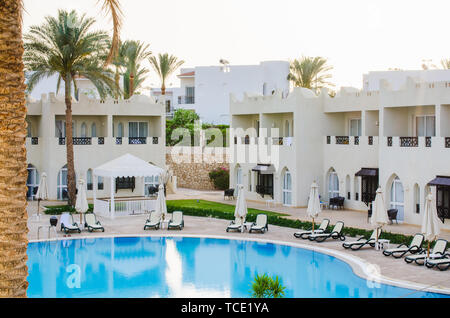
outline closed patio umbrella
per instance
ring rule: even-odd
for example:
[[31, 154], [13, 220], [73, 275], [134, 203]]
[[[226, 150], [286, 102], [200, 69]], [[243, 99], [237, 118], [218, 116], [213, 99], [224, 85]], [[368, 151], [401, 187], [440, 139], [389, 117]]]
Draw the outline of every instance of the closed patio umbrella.
[[374, 203], [374, 207], [371, 218], [371, 224], [375, 226], [377, 231], [376, 238], [376, 242], [378, 242], [378, 229], [383, 227], [386, 223], [387, 225], [389, 221], [386, 208], [384, 203], [383, 194], [381, 188], [377, 188], [376, 195]]
[[247, 214], [247, 207], [245, 198], [245, 194], [243, 190], [244, 189], [243, 185], [237, 185], [238, 190], [238, 194], [237, 201], [236, 203], [234, 216], [237, 218], [237, 217], [241, 218], [242, 221], [241, 232], [243, 232], [243, 221], [245, 218]]
[[161, 183], [159, 186], [157, 199], [156, 202], [155, 213], [156, 213], [163, 217], [163, 221], [167, 214], [167, 210], [166, 201], [164, 194], [164, 187]]
[[311, 188], [308, 203], [307, 211], [307, 215], [312, 218], [312, 233], [314, 233], [314, 220], [318, 215], [321, 211], [320, 201], [318, 187], [317, 183], [314, 181], [311, 186]]
[[83, 179], [79, 179], [78, 182], [78, 191], [76, 200], [75, 209], [79, 214], [80, 212], [80, 225], [83, 224], [82, 219], [82, 214], [87, 212], [89, 208], [87, 200], [86, 190], [84, 185], [85, 183]]
[[39, 219], [40, 213], [39, 208], [41, 199], [42, 200], [47, 200], [48, 198], [48, 189], [46, 177], [47, 177], [46, 173], [44, 172], [41, 177], [41, 178], [36, 195], [37, 201], [38, 199], [38, 205], [37, 216]]
[[424, 239], [428, 241], [427, 253], [427, 257], [429, 257], [430, 246], [430, 242], [436, 239], [440, 233], [441, 224], [442, 224], [437, 215], [437, 211], [436, 206], [433, 195], [429, 193], [426, 198], [425, 202], [424, 213], [422, 223], [421, 231], [424, 235]]

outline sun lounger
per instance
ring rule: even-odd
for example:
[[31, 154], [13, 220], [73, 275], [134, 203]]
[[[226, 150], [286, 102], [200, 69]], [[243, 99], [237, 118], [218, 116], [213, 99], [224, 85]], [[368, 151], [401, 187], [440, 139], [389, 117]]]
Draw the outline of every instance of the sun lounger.
[[436, 259], [427, 259], [425, 265], [429, 268], [437, 267], [439, 270], [444, 271], [450, 268], [450, 254], [446, 253], [442, 258]]
[[179, 228], [177, 229], [182, 230], [184, 226], [183, 213], [184, 212], [178, 211], [174, 211], [172, 214], [172, 218], [169, 222], [168, 225], [168, 229], [175, 228]]
[[405, 243], [400, 245], [396, 248], [388, 249], [383, 251], [383, 255], [388, 256], [392, 256], [396, 258], [400, 258], [406, 254], [406, 253], [410, 253], [414, 254], [418, 253], [422, 251], [421, 247], [424, 240], [424, 236], [421, 234], [416, 234], [408, 247]]
[[249, 233], [250, 233], [253, 231], [258, 231], [263, 233], [268, 230], [267, 214], [258, 214], [255, 222], [250, 226]]
[[144, 226], [144, 230], [150, 229], [151, 228], [155, 229], [159, 229], [161, 220], [161, 216], [160, 214], [155, 212], [151, 212], [150, 215], [149, 219], [146, 220], [146, 222]]
[[226, 230], [226, 232], [229, 232], [229, 230], [238, 230], [240, 231], [243, 226], [244, 222], [245, 224], [245, 219], [239, 218], [241, 217], [236, 217], [234, 221], [231, 221], [231, 222], [228, 226]]
[[329, 238], [338, 239], [344, 241], [346, 236], [342, 235], [342, 231], [344, 226], [344, 222], [340, 221], [337, 221], [331, 233], [311, 234], [307, 238], [311, 241], [322, 242]]
[[78, 223], [76, 222], [74, 222], [72, 214], [68, 213], [65, 213], [61, 214], [60, 221], [61, 227], [61, 231], [64, 231], [67, 235], [67, 233], [75, 231], [79, 233], [81, 233], [81, 230]]
[[103, 233], [105, 231], [103, 226], [101, 225], [100, 221], [98, 221], [95, 214], [93, 213], [85, 213], [84, 215], [85, 223], [85, 227], [89, 230], [87, 231], [91, 232], [95, 230], [102, 230]]
[[[374, 230], [371, 235], [369, 239], [366, 239], [363, 237], [355, 241], [351, 242], [344, 242], [342, 246], [347, 249], [358, 250], [367, 245], [370, 245], [371, 247], [375, 247], [375, 243], [377, 238], [377, 230]], [[378, 238], [380, 237], [381, 233], [381, 229], [378, 229]]]
[[329, 224], [330, 220], [328, 219], [323, 219], [319, 227], [319, 228], [314, 230], [314, 233], [312, 233], [312, 230], [306, 231], [295, 232], [294, 235], [297, 238], [307, 239], [309, 235], [314, 234], [321, 234], [325, 232]]
[[418, 265], [424, 265], [425, 262], [427, 258], [432, 259], [439, 259], [444, 257], [448, 242], [446, 240], [442, 239], [438, 239], [435, 244], [429, 255], [427, 257], [427, 250], [423, 250], [423, 251], [417, 254], [405, 256], [405, 262], [410, 263], [414, 262]]

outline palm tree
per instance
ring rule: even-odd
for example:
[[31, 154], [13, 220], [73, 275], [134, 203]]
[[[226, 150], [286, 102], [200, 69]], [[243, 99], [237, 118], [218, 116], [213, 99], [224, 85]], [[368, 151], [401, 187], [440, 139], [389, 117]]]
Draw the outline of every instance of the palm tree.
[[43, 26], [30, 26], [30, 32], [24, 35], [24, 42], [25, 53], [23, 58], [27, 69], [32, 72], [28, 79], [28, 88], [30, 92], [39, 81], [54, 74], [58, 74], [58, 88], [61, 81], [65, 83], [66, 124], [66, 138], [68, 182], [68, 204], [73, 206], [76, 198], [76, 188], [72, 132], [72, 83], [76, 87], [75, 77], [80, 76], [87, 78], [94, 84], [103, 99], [111, 91], [115, 89], [111, 71], [102, 67], [108, 53], [109, 37], [107, 33], [100, 31], [90, 32], [89, 30], [96, 21], [92, 18], [88, 18], [84, 15], [80, 16], [74, 11], [69, 12], [59, 9], [57, 17], [46, 17]]
[[450, 69], [450, 59], [446, 58], [445, 58], [441, 60], [441, 65], [443, 69]]
[[181, 66], [185, 62], [182, 60], [178, 60], [176, 56], [171, 55], [169, 56], [167, 52], [163, 54], [158, 54], [158, 58], [152, 55], [149, 59], [150, 63], [160, 78], [161, 82], [161, 95], [165, 95], [165, 91], [166, 87], [165, 84], [167, 79], [175, 70]]
[[[27, 225], [26, 196], [27, 189], [26, 184], [27, 172], [25, 140], [27, 125], [25, 120], [26, 112], [24, 64], [22, 58], [23, 51], [22, 30], [22, 17], [23, 5], [22, 0], [2, 0], [0, 6], [0, 136], [0, 197], [0, 297], [26, 297], [27, 281], [28, 270], [26, 264], [27, 258], [26, 251], [28, 242], [27, 237], [28, 229]], [[117, 49], [122, 17], [119, 0], [103, 0], [103, 9], [111, 14], [114, 24], [113, 45], [110, 52], [111, 60]]]
[[120, 51], [119, 58], [123, 58], [123, 62], [126, 69], [124, 74], [124, 98], [130, 98], [137, 90], [141, 85], [146, 78], [145, 74], [146, 74], [150, 71], [146, 68], [142, 67], [141, 63], [145, 60], [150, 57], [152, 53], [149, 49], [149, 45], [143, 43], [139, 41], [128, 40], [123, 43], [120, 48], [119, 53]]
[[333, 84], [327, 81], [332, 76], [328, 72], [334, 67], [326, 65], [327, 59], [320, 57], [308, 57], [302, 56], [299, 60], [295, 59], [291, 62], [290, 67], [290, 72], [287, 79], [293, 82], [294, 86], [307, 88], [316, 90], [316, 91], [323, 87], [330, 86], [334, 86]]
[[28, 286], [27, 278], [28, 272], [26, 264], [27, 258], [27, 229], [26, 195], [27, 189], [26, 185], [27, 173], [25, 140], [27, 128], [25, 119], [27, 111], [26, 107], [24, 67], [22, 59], [23, 50], [22, 37], [22, 2], [17, 0], [5, 0], [0, 2], [0, 150], [0, 285], [0, 297], [26, 297], [26, 290]]

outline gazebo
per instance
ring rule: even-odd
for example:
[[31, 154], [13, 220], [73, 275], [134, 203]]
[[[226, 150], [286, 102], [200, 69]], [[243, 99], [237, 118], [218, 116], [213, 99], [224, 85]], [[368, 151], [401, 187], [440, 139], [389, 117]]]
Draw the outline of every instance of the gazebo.
[[[113, 218], [115, 217], [117, 207], [122, 212], [150, 211], [154, 200], [150, 200], [144, 197], [138, 197], [114, 198], [116, 178], [129, 177], [149, 177], [156, 176], [160, 177], [164, 173], [164, 169], [158, 167], [130, 154], [126, 154], [93, 169], [93, 190], [94, 212]], [[99, 176], [106, 178], [110, 178], [110, 198], [97, 198], [97, 184]]]

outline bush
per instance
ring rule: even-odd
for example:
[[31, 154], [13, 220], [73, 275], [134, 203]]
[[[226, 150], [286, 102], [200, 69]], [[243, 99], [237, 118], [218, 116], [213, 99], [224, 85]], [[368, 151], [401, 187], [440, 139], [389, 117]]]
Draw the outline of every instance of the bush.
[[283, 286], [278, 276], [269, 277], [266, 273], [262, 275], [256, 274], [254, 280], [251, 287], [252, 288], [251, 293], [252, 298], [282, 298], [286, 295], [284, 290], [287, 288]]
[[[48, 215], [60, 215], [65, 212], [76, 213], [76, 211], [74, 207], [67, 205], [59, 205], [57, 206], [47, 206], [45, 211], [44, 209], [44, 213]], [[89, 207], [88, 212], [93, 212], [93, 204], [89, 204]]]
[[209, 172], [209, 177], [211, 181], [212, 179], [215, 188], [219, 190], [225, 190], [229, 188], [229, 170], [224, 167], [220, 167], [222, 168], [217, 168]]

